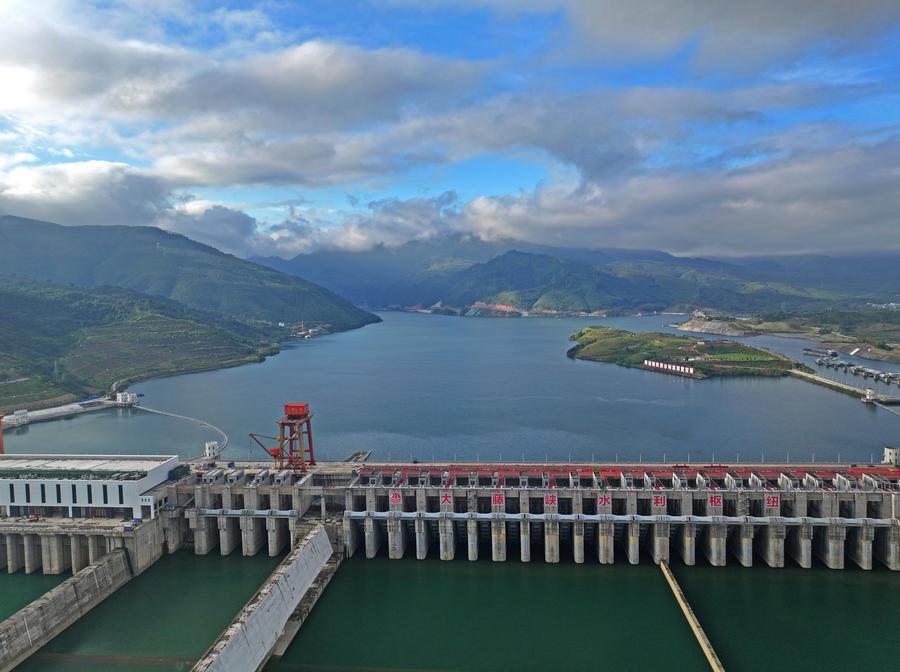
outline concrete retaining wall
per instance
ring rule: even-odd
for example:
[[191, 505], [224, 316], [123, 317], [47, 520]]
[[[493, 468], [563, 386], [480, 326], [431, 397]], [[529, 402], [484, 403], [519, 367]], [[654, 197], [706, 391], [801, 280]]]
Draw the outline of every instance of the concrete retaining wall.
[[117, 549], [90, 566], [82, 570], [21, 610], [0, 623], [0, 672], [8, 672], [27, 658], [131, 579], [132, 575], [126, 553], [123, 549]]
[[289, 618], [332, 554], [333, 548], [324, 526], [320, 524], [315, 527], [290, 553], [221, 635], [206, 654], [193, 668], [194, 672], [249, 672], [258, 670], [267, 659]]

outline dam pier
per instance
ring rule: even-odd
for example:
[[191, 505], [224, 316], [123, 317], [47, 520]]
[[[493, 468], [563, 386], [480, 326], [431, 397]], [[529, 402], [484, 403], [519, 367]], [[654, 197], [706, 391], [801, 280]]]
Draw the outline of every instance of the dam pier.
[[896, 466], [796, 465], [616, 465], [508, 464], [318, 463], [303, 474], [269, 469], [260, 464], [239, 463], [228, 469], [193, 464], [190, 474], [166, 487], [167, 511], [163, 512], [165, 536], [192, 545], [195, 553], [277, 554], [294, 539], [298, 521], [311, 514], [325, 521], [349, 558], [359, 550], [371, 559], [384, 549], [390, 558], [438, 556], [444, 560], [489, 558], [500, 563], [515, 555], [523, 562], [538, 560], [556, 564], [565, 555], [582, 564], [590, 552], [604, 565], [621, 560], [636, 565], [645, 552], [658, 564], [677, 556], [687, 565], [694, 565], [699, 551], [714, 567], [736, 562], [746, 568], [759, 560], [772, 567], [783, 567], [787, 556], [808, 569], [816, 558], [831, 569], [842, 569], [847, 559], [867, 570], [878, 560], [892, 570], [900, 570], [900, 470]]

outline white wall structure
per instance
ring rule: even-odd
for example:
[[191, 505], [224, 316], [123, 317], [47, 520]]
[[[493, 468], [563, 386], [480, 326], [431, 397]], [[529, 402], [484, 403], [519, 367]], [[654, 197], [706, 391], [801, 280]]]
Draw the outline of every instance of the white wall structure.
[[50, 511], [62, 509], [65, 516], [72, 517], [79, 511], [114, 510], [130, 509], [133, 518], [154, 518], [159, 507], [154, 496], [147, 492], [167, 479], [170, 471], [178, 466], [178, 456], [90, 455], [54, 455], [8, 454], [0, 456], [0, 505], [10, 517], [17, 508], [19, 513], [43, 509], [45, 514]]
[[332, 554], [333, 548], [323, 525], [318, 525], [289, 554], [213, 645], [209, 651], [193, 668], [194, 672], [252, 672], [259, 669], [268, 657], [291, 615]]
[[643, 365], [647, 368], [655, 369], [664, 372], [680, 375], [687, 375], [692, 376], [696, 373], [694, 367], [684, 365], [662, 362], [651, 360], [644, 360]]

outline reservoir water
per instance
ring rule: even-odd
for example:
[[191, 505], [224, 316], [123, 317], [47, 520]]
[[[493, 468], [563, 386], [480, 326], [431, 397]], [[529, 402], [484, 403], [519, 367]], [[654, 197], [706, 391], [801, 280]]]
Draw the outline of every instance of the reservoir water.
[[[566, 358], [570, 333], [597, 322], [638, 330], [663, 330], [673, 318], [481, 320], [387, 313], [383, 323], [352, 332], [287, 344], [283, 352], [261, 364], [150, 381], [135, 386], [145, 405], [207, 420], [230, 434], [232, 458], [262, 457], [250, 450], [247, 431], [269, 431], [284, 401], [310, 401], [314, 408], [317, 454], [339, 460], [356, 450], [374, 450], [373, 459], [558, 460], [770, 460], [867, 461], [900, 438], [900, 419], [839, 393], [793, 379], [730, 379], [698, 381]], [[270, 665], [269, 670], [405, 670], [708, 669], [656, 566], [597, 565], [518, 563], [362, 560], [345, 562], [284, 659]], [[678, 577], [728, 670], [799, 670], [892, 669], [891, 640], [900, 625], [900, 611], [894, 607], [900, 576], [886, 571], [741, 569], [731, 557], [727, 568], [674, 566]], [[271, 559], [178, 554], [166, 557], [107, 600], [23, 666], [24, 670], [188, 670], [273, 568]], [[134, 410], [102, 412], [28, 427], [6, 435], [9, 452], [101, 452], [196, 455], [215, 434], [194, 424]], [[60, 578], [19, 574], [0, 577], [0, 609], [11, 612], [54, 585]], [[804, 340], [767, 337], [748, 340], [800, 359]]]
[[[183, 672], [190, 669], [275, 567], [280, 559], [260, 555], [246, 559], [239, 554], [222, 557], [218, 555], [200, 556], [184, 551], [163, 558], [142, 574], [121, 588], [43, 648], [17, 669], [23, 672], [72, 672], [88, 670], [99, 672], [129, 671]], [[11, 577], [27, 585], [35, 579], [20, 573]]]
[[[596, 322], [642, 331], [668, 329], [672, 315], [599, 319], [470, 319], [386, 312], [382, 323], [356, 331], [286, 344], [282, 353], [260, 364], [148, 381], [135, 386], [145, 405], [207, 420], [230, 435], [230, 456], [240, 459], [265, 457], [247, 437], [248, 431], [270, 431], [284, 401], [299, 400], [312, 403], [317, 454], [324, 459], [342, 459], [356, 450], [374, 450], [373, 459], [556, 460], [783, 461], [867, 461], [900, 438], [900, 418], [862, 404], [856, 399], [799, 380], [759, 378], [695, 380], [566, 358], [569, 334]], [[198, 425], [137, 410], [102, 412], [24, 428], [7, 437], [11, 452], [133, 452], [197, 456], [204, 441], [220, 437]], [[807, 340], [759, 336], [748, 341], [799, 358]]]

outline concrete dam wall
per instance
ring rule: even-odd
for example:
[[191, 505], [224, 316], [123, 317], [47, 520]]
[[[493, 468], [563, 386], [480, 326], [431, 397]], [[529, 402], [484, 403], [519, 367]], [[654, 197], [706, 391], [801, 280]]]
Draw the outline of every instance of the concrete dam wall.
[[131, 579], [132, 575], [125, 549], [116, 549], [94, 564], [84, 569], [4, 621], [0, 625], [0, 672], [8, 672], [26, 659]]
[[193, 668], [194, 672], [248, 672], [260, 669], [267, 659], [290, 617], [333, 553], [333, 548], [323, 525], [317, 525], [290, 553], [221, 635], [206, 654]]

